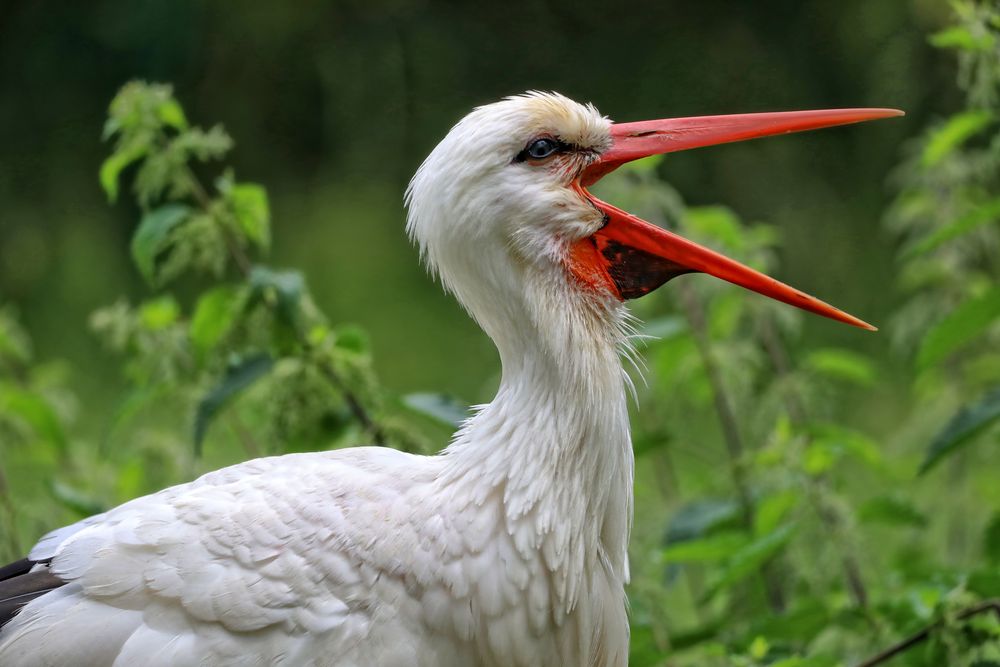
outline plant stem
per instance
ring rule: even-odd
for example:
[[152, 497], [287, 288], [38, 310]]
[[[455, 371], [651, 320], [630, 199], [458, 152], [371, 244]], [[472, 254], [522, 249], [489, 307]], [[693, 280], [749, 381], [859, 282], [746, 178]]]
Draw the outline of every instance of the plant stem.
[[347, 388], [339, 374], [327, 360], [321, 359], [317, 361], [319, 369], [331, 384], [341, 392], [355, 418], [373, 437], [377, 445], [384, 446], [386, 442], [384, 432], [377, 422], [371, 417], [354, 394]]
[[[779, 380], [790, 378], [792, 371], [792, 365], [785, 347], [770, 318], [765, 315], [758, 320], [758, 328], [761, 342], [771, 361]], [[845, 582], [856, 605], [862, 609], [866, 609], [868, 604], [868, 593], [861, 575], [860, 567], [853, 553], [838, 540], [834, 540], [839, 551]], [[824, 478], [810, 478], [813, 493], [809, 494], [817, 515], [825, 527], [828, 535], [835, 536], [841, 532], [842, 526], [840, 519], [836, 513], [822, 503], [820, 499], [829, 493], [828, 484]], [[790, 391], [788, 387], [782, 386], [783, 399], [791, 422], [798, 427], [803, 427], [807, 421], [807, 410], [794, 391]], [[806, 446], [812, 439], [806, 434]]]
[[[744, 457], [745, 448], [733, 407], [711, 348], [706, 317], [701, 303], [693, 289], [688, 284], [680, 284], [677, 289], [684, 312], [689, 324], [712, 390], [714, 405], [723, 433], [729, 460], [730, 474], [737, 492], [744, 526], [748, 533], [752, 533], [754, 524], [754, 507], [749, 483], [746, 476]], [[773, 561], [763, 564], [761, 570], [769, 605], [773, 611], [780, 613], [785, 610], [785, 596], [780, 576], [774, 571]]]
[[[874, 667], [891, 659], [928, 639], [932, 632], [943, 625], [943, 619], [927, 626], [891, 647], [864, 661], [854, 667]], [[961, 611], [954, 617], [958, 620], [964, 620], [981, 613], [991, 611], [995, 612], [1000, 620], [1000, 599], [993, 599], [976, 604]]]

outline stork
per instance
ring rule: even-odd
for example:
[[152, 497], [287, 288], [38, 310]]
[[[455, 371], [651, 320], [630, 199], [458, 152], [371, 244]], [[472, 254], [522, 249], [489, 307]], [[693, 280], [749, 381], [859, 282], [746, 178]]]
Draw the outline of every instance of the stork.
[[45, 535], [25, 559], [0, 570], [0, 666], [9, 667], [52, 665], [99, 666], [278, 665], [328, 667], [577, 667], [626, 666], [629, 636], [625, 589], [629, 576], [627, 549], [633, 502], [633, 464], [621, 350], [629, 344], [625, 300], [644, 295], [680, 273], [703, 272], [829, 318], [872, 330], [865, 322], [595, 198], [586, 187], [625, 162], [653, 154], [897, 115], [893, 109], [857, 109], [734, 115], [613, 124], [595, 109], [557, 94], [529, 93], [477, 108], [454, 126], [417, 171], [406, 192], [407, 230], [425, 262], [496, 344], [504, 371], [495, 399], [468, 419], [441, 454], [421, 457], [375, 446], [255, 459], [135, 500]]

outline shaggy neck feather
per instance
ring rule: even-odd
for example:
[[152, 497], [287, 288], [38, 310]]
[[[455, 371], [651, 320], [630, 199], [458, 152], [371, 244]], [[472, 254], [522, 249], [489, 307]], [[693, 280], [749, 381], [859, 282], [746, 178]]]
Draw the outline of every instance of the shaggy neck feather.
[[539, 294], [526, 302], [538, 304], [537, 312], [518, 313], [506, 326], [484, 322], [500, 353], [504, 373], [497, 396], [466, 424], [447, 451], [446, 481], [465, 488], [478, 504], [500, 497], [504, 521], [520, 552], [541, 550], [549, 571], [558, 573], [559, 601], [568, 614], [576, 604], [585, 574], [599, 564], [613, 583], [624, 584], [628, 579], [626, 550], [631, 520], [633, 465], [623, 373], [618, 350], [623, 341], [620, 305], [584, 301], [578, 294]]

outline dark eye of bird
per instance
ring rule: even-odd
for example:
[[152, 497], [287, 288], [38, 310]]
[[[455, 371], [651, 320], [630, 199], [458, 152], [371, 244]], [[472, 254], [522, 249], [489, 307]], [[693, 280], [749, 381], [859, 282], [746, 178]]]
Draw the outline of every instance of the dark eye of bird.
[[554, 140], [546, 138], [534, 140], [528, 147], [528, 155], [534, 159], [542, 159], [550, 156], [558, 150], [558, 145]]
[[554, 138], [543, 137], [534, 140], [516, 157], [516, 161], [520, 162], [528, 159], [535, 160], [541, 160], [547, 158], [560, 151], [564, 147], [562, 143]]

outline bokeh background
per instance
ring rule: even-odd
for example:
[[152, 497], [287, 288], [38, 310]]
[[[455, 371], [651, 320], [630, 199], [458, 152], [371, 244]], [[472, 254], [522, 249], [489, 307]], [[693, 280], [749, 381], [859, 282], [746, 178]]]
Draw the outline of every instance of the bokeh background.
[[[323, 449], [378, 440], [416, 453], [437, 451], [472, 404], [490, 400], [500, 367], [492, 344], [423, 270], [404, 233], [403, 189], [424, 156], [471, 107], [528, 90], [554, 90], [590, 103], [615, 120], [795, 109], [867, 106], [904, 108], [904, 118], [680, 153], [624, 168], [602, 182], [600, 196], [748, 262], [884, 328], [875, 335], [792, 310], [703, 276], [686, 276], [632, 306], [659, 339], [642, 346], [647, 382], [639, 382], [632, 421], [637, 466], [630, 597], [633, 665], [684, 667], [832, 667], [858, 664], [881, 648], [1000, 596], [1000, 499], [996, 451], [1000, 404], [1000, 14], [996, 0], [680, 1], [625, 3], [549, 0], [473, 3], [388, 0], [237, 4], [210, 0], [65, 3], [0, 2], [0, 559], [18, 557], [42, 532], [225, 464], [268, 453]], [[192, 125], [223, 125], [237, 145], [224, 159], [240, 181], [262, 184], [269, 194], [273, 248], [252, 260], [303, 272], [311, 288], [282, 297], [274, 271], [262, 289], [231, 264], [221, 277], [191, 270], [162, 289], [150, 289], [129, 254], [141, 212], [132, 185], [156, 156], [124, 170], [119, 200], [109, 204], [97, 171], [114, 146], [101, 140], [110, 101], [127, 81], [168, 82]], [[1000, 665], [1000, 618], [947, 624], [893, 667]], [[212, 185], [221, 165], [180, 166], [173, 177], [202, 179], [207, 196], [152, 195], [147, 218], [181, 202], [209, 214], [187, 216], [169, 242], [171, 260], [200, 233], [225, 264], [224, 231], [231, 199]], [[133, 85], [122, 98], [166, 101], [164, 89]], [[181, 122], [159, 136], [154, 153], [190, 134]], [[375, 419], [359, 419], [345, 387]]]
[[[118, 394], [114, 363], [86, 328], [88, 314], [122, 294], [139, 297], [146, 289], [128, 260], [127, 246], [137, 212], [127, 200], [109, 208], [95, 174], [108, 149], [100, 134], [110, 97], [130, 78], [170, 82], [194, 123], [223, 123], [238, 143], [230, 158], [239, 176], [268, 186], [276, 228], [272, 264], [304, 268], [318, 303], [334, 320], [360, 322], [372, 335], [377, 368], [385, 385], [401, 391], [441, 390], [474, 402], [488, 398], [497, 363], [491, 344], [423, 272], [403, 233], [402, 189], [422, 158], [453, 124], [473, 106], [530, 89], [555, 90], [595, 105], [617, 120], [718, 113], [846, 106], [892, 106], [907, 110], [906, 119], [673, 155], [662, 169], [690, 203], [725, 202], [747, 220], [766, 220], [784, 231], [782, 278], [878, 323], [891, 308], [891, 241], [877, 226], [891, 189], [886, 184], [905, 138], [959, 103], [952, 55], [929, 47], [926, 35], [948, 21], [949, 8], [942, 0], [702, 2], [611, 3], [558, 0], [488, 3], [381, 1], [234, 4], [214, 1], [57, 3], [6, 1], [0, 8], [0, 294], [18, 307], [42, 357], [66, 357], [79, 369], [74, 378], [97, 412]], [[860, 337], [826, 323], [809, 323], [813, 336], [880, 349], [887, 337]]]

